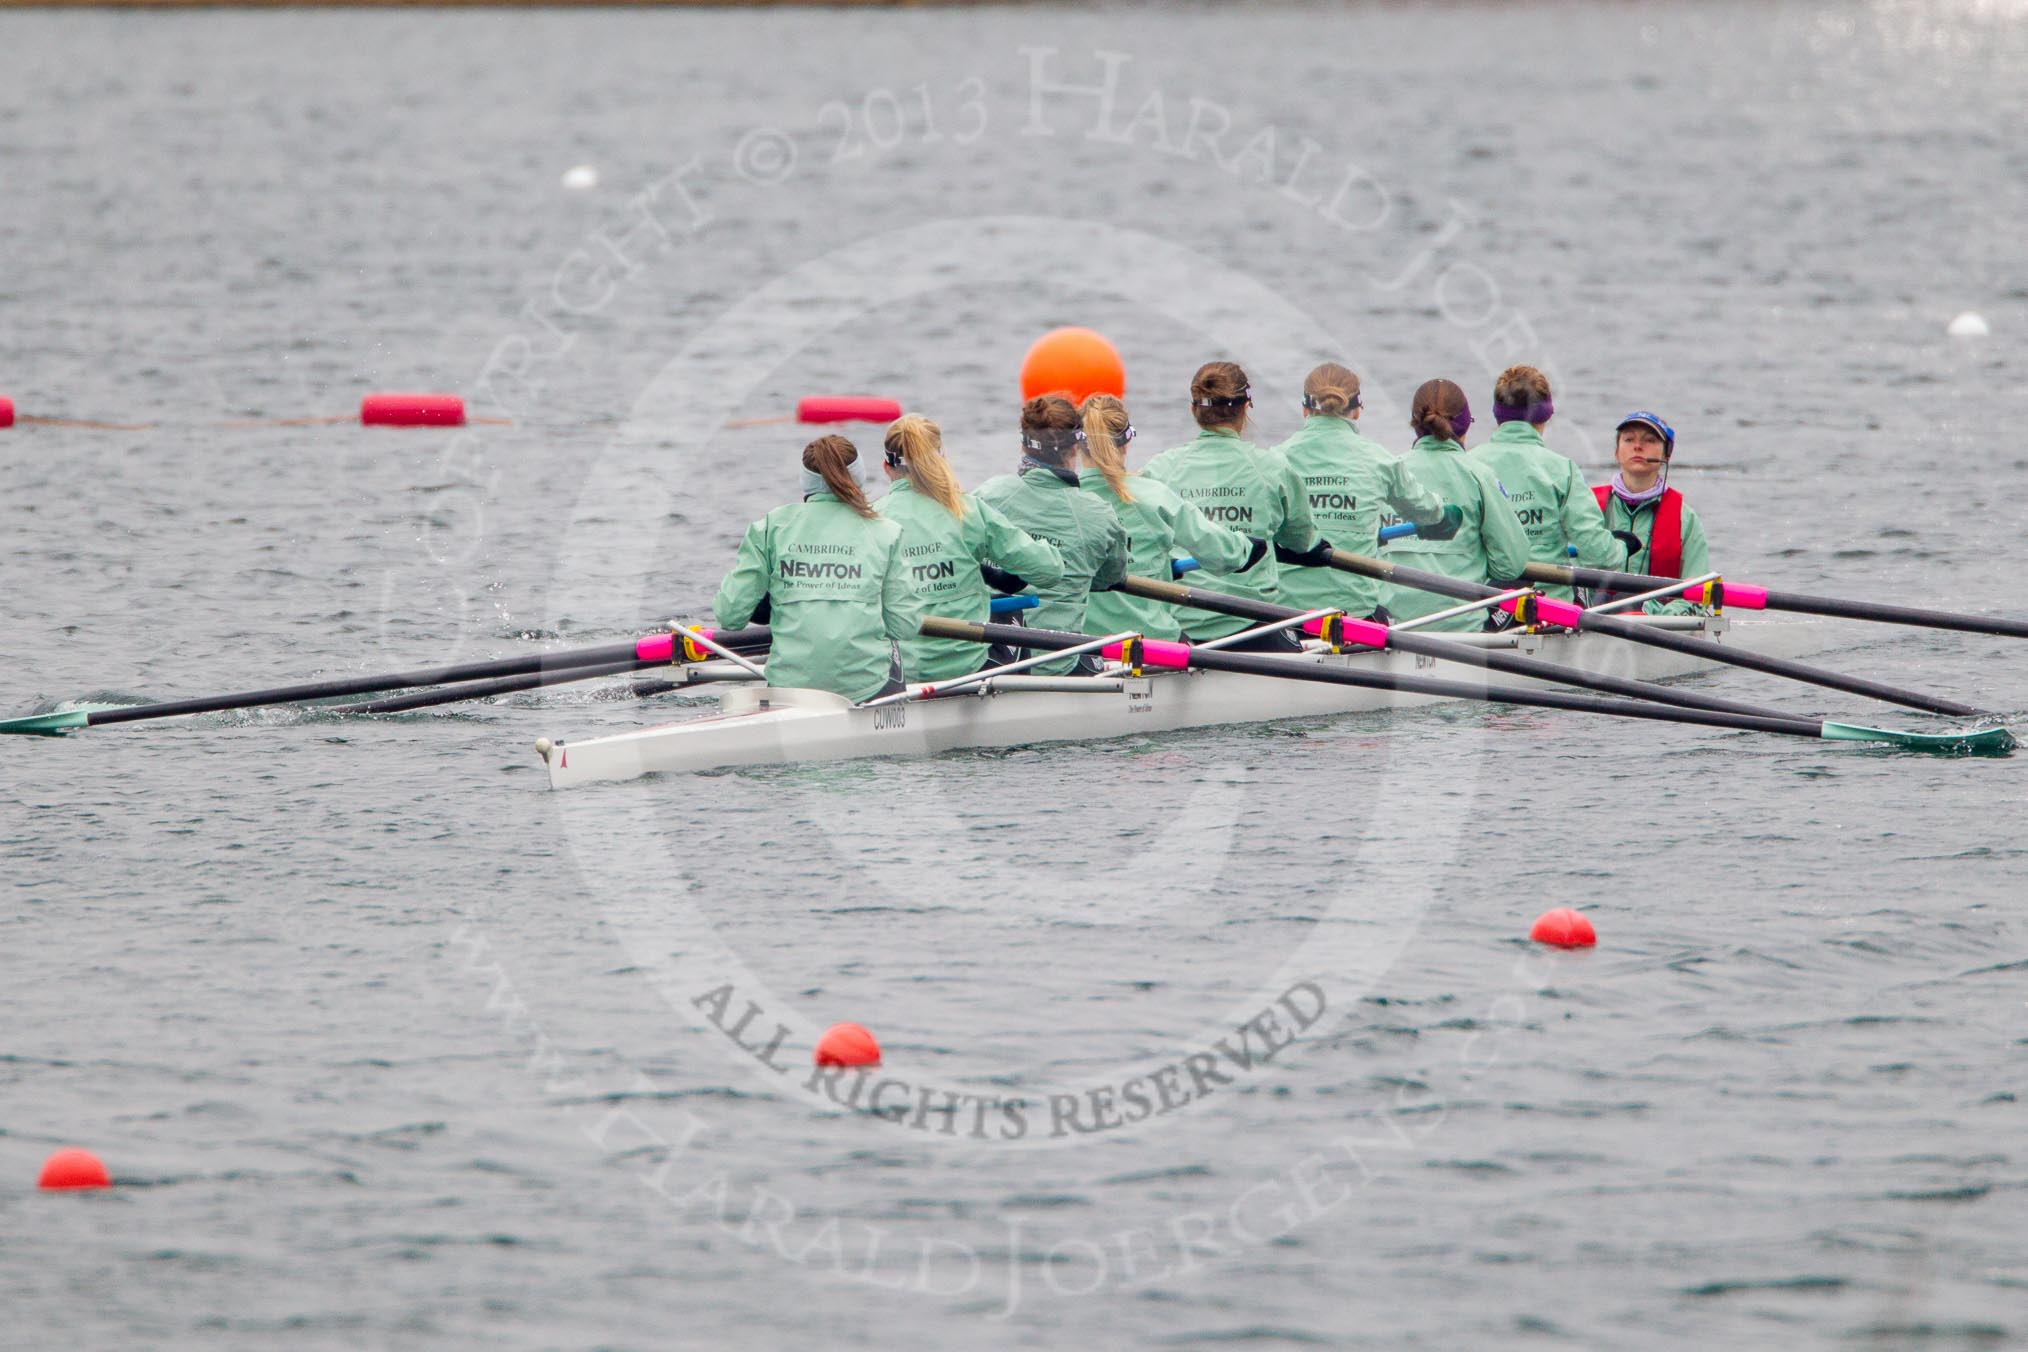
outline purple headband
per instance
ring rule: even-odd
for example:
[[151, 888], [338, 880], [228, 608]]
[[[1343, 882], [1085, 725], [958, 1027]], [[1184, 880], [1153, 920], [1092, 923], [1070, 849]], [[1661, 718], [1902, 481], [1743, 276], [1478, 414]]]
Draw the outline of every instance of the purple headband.
[[1450, 416], [1449, 420], [1452, 426], [1455, 440], [1461, 443], [1473, 422], [1473, 417], [1467, 403], [1460, 411]]
[[1540, 403], [1513, 405], [1495, 402], [1493, 406], [1496, 423], [1520, 421], [1536, 424], [1548, 421], [1553, 415], [1554, 409], [1552, 400], [1545, 400]]

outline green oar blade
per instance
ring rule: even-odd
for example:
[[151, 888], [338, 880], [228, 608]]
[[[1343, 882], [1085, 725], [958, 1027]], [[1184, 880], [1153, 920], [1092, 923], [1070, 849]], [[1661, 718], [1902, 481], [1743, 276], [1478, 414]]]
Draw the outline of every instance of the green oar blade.
[[1883, 729], [1827, 721], [1822, 726], [1822, 736], [1828, 740], [1882, 742], [1904, 749], [1954, 755], [2007, 755], [2015, 746], [2015, 738], [2003, 727], [1934, 733], [1925, 733]]
[[61, 736], [70, 731], [88, 726], [90, 714], [96, 710], [121, 706], [101, 704], [88, 704], [54, 712], [0, 720], [0, 734]]

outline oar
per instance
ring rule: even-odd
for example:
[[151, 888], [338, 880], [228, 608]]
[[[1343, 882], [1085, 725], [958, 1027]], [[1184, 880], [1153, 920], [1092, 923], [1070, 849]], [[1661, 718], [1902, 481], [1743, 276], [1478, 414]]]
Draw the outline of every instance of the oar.
[[[1786, 717], [1776, 711], [1639, 680], [1621, 678], [1408, 631], [1346, 616], [1327, 626], [1312, 624], [1305, 629], [1339, 645], [1394, 649], [1521, 676], [1683, 707], [1710, 709], [1748, 715]], [[1286, 607], [1209, 590], [1129, 576], [1118, 589], [1151, 599], [1256, 620], [1283, 619], [1298, 613]]]
[[[1765, 732], [1824, 740], [1881, 742], [1906, 749], [1962, 754], [2006, 754], [2015, 744], [2003, 728], [1935, 733], [1917, 733], [1795, 718], [1667, 707], [1643, 701], [1597, 699], [1554, 691], [1492, 686], [1321, 664], [1295, 658], [1203, 651], [1185, 643], [1134, 639], [1104, 651], [1106, 658], [1137, 668], [1202, 669], [1469, 700], [1558, 709], [1640, 719]], [[924, 636], [1058, 651], [1090, 642], [1088, 636], [1020, 627], [930, 618], [921, 625]]]
[[[80, 728], [160, 718], [319, 700], [511, 676], [639, 662], [642, 667], [680, 660], [702, 660], [677, 647], [671, 634], [665, 631], [630, 642], [404, 672], [341, 679], [238, 693], [134, 706], [92, 706], [0, 721], [0, 733], [58, 735]], [[742, 649], [766, 644], [770, 632], [762, 625], [717, 634], [717, 640]]]
[[389, 714], [599, 678], [666, 664], [636, 658], [626, 661], [463, 683], [447, 689], [437, 688], [355, 704], [337, 706], [328, 712], [343, 715]]
[[[449, 690], [435, 689], [334, 708], [332, 712], [345, 715], [390, 714], [599, 678], [668, 664], [667, 658], [636, 659], [594, 666], [503, 677], [495, 680], [470, 682]], [[645, 698], [696, 685], [724, 681], [751, 681], [757, 678], [751, 669], [735, 673], [693, 673], [687, 681], [638, 682], [631, 690], [636, 697]], [[996, 615], [1034, 608], [1039, 602], [1035, 596], [992, 597], [989, 611]]]
[[[1795, 662], [1666, 632], [1632, 621], [1547, 598], [1531, 600], [1531, 623], [1545, 623], [1605, 634], [1707, 660], [1741, 667], [1918, 709], [1958, 716], [1977, 716], [1984, 711], [1965, 704]], [[1330, 566], [1415, 589], [1472, 601], [1495, 594], [1492, 587], [1334, 550]]]
[[[1981, 616], [1912, 607], [1811, 596], [1722, 581], [1714, 586], [1683, 587], [1684, 599], [1745, 609], [1765, 609], [2003, 636], [2028, 638], [2028, 620]], [[1672, 588], [1681, 579], [1532, 563], [1523, 570], [1526, 580], [1580, 585], [1626, 591]]]
[[[390, 714], [599, 678], [668, 665], [667, 660], [637, 660], [466, 683], [447, 688], [435, 688], [363, 703], [337, 706], [329, 711], [336, 714]], [[702, 684], [732, 681], [751, 682], [760, 679], [745, 670], [709, 671], [693, 666], [685, 668], [687, 679], [680, 681], [637, 682], [629, 692], [642, 698]]]

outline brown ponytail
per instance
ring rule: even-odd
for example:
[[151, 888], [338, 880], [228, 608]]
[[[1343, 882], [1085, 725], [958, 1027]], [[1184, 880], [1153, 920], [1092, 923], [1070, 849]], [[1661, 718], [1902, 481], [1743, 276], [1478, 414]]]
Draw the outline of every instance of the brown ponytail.
[[1339, 364], [1327, 362], [1316, 367], [1306, 378], [1304, 384], [1304, 407], [1312, 411], [1324, 415], [1343, 417], [1359, 406], [1360, 381], [1356, 373]]
[[1084, 449], [1085, 458], [1099, 471], [1114, 494], [1125, 504], [1135, 500], [1128, 489], [1124, 446], [1120, 439], [1126, 435], [1131, 424], [1123, 403], [1112, 394], [1096, 393], [1087, 397], [1081, 406], [1082, 422], [1086, 438]]
[[1050, 393], [1027, 400], [1021, 407], [1020, 423], [1025, 453], [1040, 462], [1066, 467], [1074, 455], [1077, 441], [1074, 435], [1081, 430], [1077, 409], [1066, 396], [1060, 393]]
[[828, 490], [862, 517], [871, 518], [877, 516], [849, 468], [858, 458], [857, 450], [853, 443], [841, 435], [830, 434], [810, 442], [804, 449], [801, 460], [803, 467], [822, 476]]
[[1432, 379], [1419, 386], [1414, 395], [1411, 417], [1411, 428], [1420, 436], [1454, 441], [1458, 439], [1452, 418], [1468, 409], [1468, 403], [1462, 388], [1448, 379]]
[[961, 521], [966, 511], [962, 488], [941, 449], [940, 427], [921, 414], [908, 413], [890, 425], [883, 441], [887, 462], [891, 467], [904, 469], [914, 488], [938, 503]]
[[1201, 428], [1231, 427], [1236, 431], [1244, 428], [1249, 397], [1249, 381], [1243, 369], [1235, 363], [1221, 361], [1204, 364], [1194, 375], [1190, 386], [1192, 414]]

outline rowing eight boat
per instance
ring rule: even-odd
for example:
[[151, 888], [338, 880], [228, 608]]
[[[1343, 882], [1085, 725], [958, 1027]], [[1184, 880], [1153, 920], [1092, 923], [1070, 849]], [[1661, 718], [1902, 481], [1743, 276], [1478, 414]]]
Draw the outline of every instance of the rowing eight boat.
[[[726, 687], [718, 714], [583, 741], [538, 743], [552, 787], [750, 765], [939, 753], [952, 750], [1106, 738], [1214, 725], [1356, 713], [1436, 703], [1441, 697], [1205, 671], [1086, 677], [1003, 676], [949, 697], [863, 708], [829, 692], [768, 687], [752, 681]], [[1687, 675], [1717, 665], [1688, 654], [1631, 645], [1606, 636], [1558, 631], [1453, 636], [1456, 640], [1598, 672], [1649, 680]], [[1819, 625], [1711, 616], [1643, 617], [1646, 625], [1768, 655], [1795, 656], [1825, 645], [1827, 632]], [[1404, 675], [1427, 673], [1434, 659], [1396, 651], [1356, 651], [1334, 655], [1320, 649], [1282, 659]], [[683, 684], [734, 680], [745, 674], [727, 662], [683, 668]], [[1521, 677], [1515, 685], [1542, 686]]]

